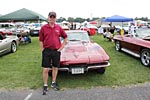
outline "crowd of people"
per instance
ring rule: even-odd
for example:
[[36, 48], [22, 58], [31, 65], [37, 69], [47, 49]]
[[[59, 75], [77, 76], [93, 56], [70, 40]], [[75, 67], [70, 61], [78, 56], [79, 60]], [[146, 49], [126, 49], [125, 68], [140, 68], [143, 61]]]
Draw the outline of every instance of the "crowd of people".
[[100, 26], [99, 26], [98, 30], [98, 34], [101, 35], [103, 35], [104, 38], [108, 39], [108, 40], [113, 42], [114, 31], [116, 30], [115, 26], [112, 27], [112, 25], [110, 23], [108, 28], [104, 28]]
[[135, 25], [132, 23], [128, 26], [128, 30], [126, 30], [122, 27], [123, 28], [119, 28], [119, 29], [114, 26], [113, 26], [110, 24], [109, 23], [109, 27], [105, 27], [99, 26], [98, 29], [98, 33], [99, 35], [103, 35], [104, 38], [108, 39], [108, 40], [113, 42], [113, 37], [115, 32], [116, 32], [121, 35], [128, 34], [134, 35], [132, 36], [134, 37], [136, 32], [136, 28], [137, 29]]

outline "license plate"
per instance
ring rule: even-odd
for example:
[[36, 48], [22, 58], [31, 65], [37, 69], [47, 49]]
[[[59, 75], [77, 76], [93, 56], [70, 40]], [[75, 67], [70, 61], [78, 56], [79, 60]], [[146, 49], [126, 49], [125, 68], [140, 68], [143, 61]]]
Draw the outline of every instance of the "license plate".
[[36, 31], [32, 32], [35, 33], [39, 33]]
[[84, 73], [84, 68], [72, 68], [71, 70], [72, 74], [80, 74]]

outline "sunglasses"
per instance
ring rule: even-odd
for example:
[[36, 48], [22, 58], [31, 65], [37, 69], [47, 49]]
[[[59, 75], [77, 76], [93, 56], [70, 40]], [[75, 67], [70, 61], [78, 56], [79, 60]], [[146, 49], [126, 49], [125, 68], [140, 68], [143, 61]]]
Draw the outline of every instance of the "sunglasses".
[[52, 16], [54, 15], [50, 16], [50, 18], [56, 18], [56, 16]]

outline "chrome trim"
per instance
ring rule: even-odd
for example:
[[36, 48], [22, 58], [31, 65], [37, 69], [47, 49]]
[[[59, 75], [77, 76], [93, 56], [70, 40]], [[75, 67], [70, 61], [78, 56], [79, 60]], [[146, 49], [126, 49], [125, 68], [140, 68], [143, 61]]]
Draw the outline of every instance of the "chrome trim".
[[[89, 66], [84, 70], [87, 71], [90, 69], [98, 69], [98, 68], [110, 66], [110, 65], [109, 61], [108, 64], [102, 65], [93, 65]], [[68, 68], [58, 68], [59, 71], [66, 71], [70, 72], [72, 71]], [[52, 70], [52, 68], [49, 68], [49, 70]]]
[[0, 51], [0, 53], [4, 52], [8, 49], [4, 49]]
[[[58, 70], [63, 71], [69, 71], [69, 68], [58, 68]], [[49, 70], [52, 70], [52, 68], [49, 68]]]
[[87, 70], [92, 69], [97, 69], [98, 68], [110, 66], [110, 65], [109, 61], [107, 65], [101, 65], [89, 66], [88, 65]]
[[124, 48], [121, 48], [121, 50], [130, 54], [136, 57], [140, 58], [140, 55], [129, 50]]
[[59, 70], [63, 71], [67, 71], [65, 70], [69, 71], [69, 68], [59, 68]]

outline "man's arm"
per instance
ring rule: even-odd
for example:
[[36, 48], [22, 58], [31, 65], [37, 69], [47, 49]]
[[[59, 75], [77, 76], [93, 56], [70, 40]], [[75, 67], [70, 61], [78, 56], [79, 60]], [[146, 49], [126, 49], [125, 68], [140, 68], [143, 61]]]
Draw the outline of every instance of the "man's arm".
[[62, 44], [61, 43], [61, 47], [56, 51], [61, 51], [64, 47], [67, 42], [67, 38], [65, 38]]
[[43, 43], [44, 42], [40, 41], [40, 47], [42, 52], [44, 48], [43, 47]]

